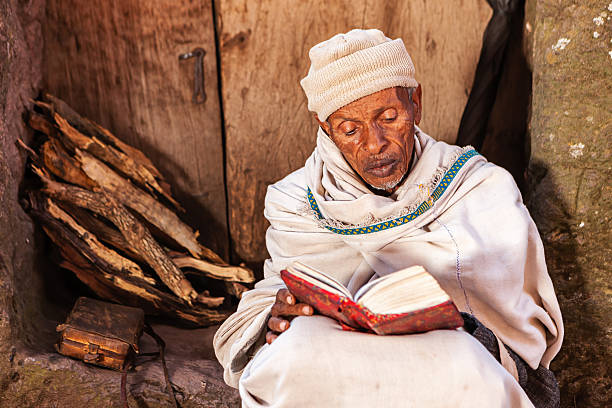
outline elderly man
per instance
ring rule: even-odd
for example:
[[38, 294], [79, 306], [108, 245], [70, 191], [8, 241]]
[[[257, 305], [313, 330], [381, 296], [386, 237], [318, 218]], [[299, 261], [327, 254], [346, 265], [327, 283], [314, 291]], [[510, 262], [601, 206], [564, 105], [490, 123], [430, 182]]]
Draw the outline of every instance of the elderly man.
[[[433, 140], [417, 127], [421, 117], [421, 88], [414, 77], [414, 67], [401, 39], [391, 40], [378, 30], [353, 30], [312, 47], [310, 51], [311, 67], [301, 84], [319, 124], [316, 147], [305, 166], [268, 188], [264, 213], [271, 224], [265, 237], [270, 257], [264, 264], [265, 278], [243, 296], [237, 310], [217, 331], [214, 344], [227, 383], [238, 388], [245, 407], [443, 407], [454, 406], [485, 407], [554, 406], [558, 401], [558, 388], [548, 365], [560, 348], [563, 334], [561, 315], [545, 263], [541, 240], [510, 174], [489, 162], [470, 147], [462, 148]], [[412, 265], [423, 265], [438, 281], [463, 313], [467, 325], [460, 330], [438, 330], [420, 334], [383, 336], [343, 330], [335, 320], [314, 314], [311, 305], [298, 303], [279, 277], [280, 270], [297, 260], [332, 276], [354, 292], [368, 281]]]

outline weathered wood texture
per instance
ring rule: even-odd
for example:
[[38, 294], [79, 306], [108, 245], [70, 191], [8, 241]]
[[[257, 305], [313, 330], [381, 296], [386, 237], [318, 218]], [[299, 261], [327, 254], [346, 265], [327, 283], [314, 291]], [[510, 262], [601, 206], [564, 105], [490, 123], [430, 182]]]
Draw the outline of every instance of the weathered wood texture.
[[328, 2], [320, 0], [298, 1], [274, 0], [259, 1], [235, 0], [216, 0], [216, 8], [220, 45], [223, 102], [226, 131], [226, 164], [230, 233], [237, 257], [249, 261], [260, 261], [267, 257], [264, 237], [267, 224], [263, 216], [264, 198], [267, 186], [302, 166], [315, 144], [315, 123], [307, 109], [306, 99], [298, 82], [306, 74], [309, 66], [308, 51], [313, 45], [334, 35], [355, 28], [379, 28], [391, 38], [402, 37], [415, 63], [417, 80], [422, 83], [424, 94], [424, 116], [421, 125], [425, 131], [440, 140], [454, 141], [462, 112], [470, 90], [481, 46], [482, 35], [492, 11], [484, 0], [463, 0], [450, 3], [446, 1], [369, 1], [361, 0]]
[[[185, 206], [187, 222], [199, 229], [204, 244], [226, 257], [228, 248], [220, 110], [218, 97], [215, 41], [211, 1], [179, 2], [167, 0], [116, 0], [100, 3], [71, 0], [48, 0], [47, 5], [47, 21], [44, 25], [45, 47], [45, 80], [48, 91], [62, 98], [81, 113], [107, 128], [126, 142], [142, 150], [176, 188], [174, 197]], [[178, 54], [192, 51], [197, 46], [207, 50], [204, 60], [205, 90], [208, 97], [204, 104], [193, 104], [194, 59], [179, 61]]]
[[612, 220], [612, 81], [612, 64], [609, 56], [612, 27], [608, 19], [612, 12], [608, 7], [610, 2], [598, 0], [572, 1], [544, 1], [528, 0], [527, 16], [533, 31], [528, 38], [531, 47], [534, 73], [530, 128], [531, 144], [529, 207], [542, 236], [547, 257], [547, 264], [557, 292], [565, 324], [565, 339], [560, 353], [551, 365], [561, 385], [562, 407], [612, 407], [612, 294], [611, 277], [612, 253], [610, 224]]

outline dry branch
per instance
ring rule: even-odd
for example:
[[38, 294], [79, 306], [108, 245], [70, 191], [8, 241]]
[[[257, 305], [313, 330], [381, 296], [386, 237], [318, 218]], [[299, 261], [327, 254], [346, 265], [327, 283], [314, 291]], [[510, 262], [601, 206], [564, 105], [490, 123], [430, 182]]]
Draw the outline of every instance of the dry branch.
[[[124, 143], [101, 126], [79, 115], [62, 101], [48, 94], [44, 101], [33, 101], [42, 114], [31, 112], [27, 123], [34, 129], [46, 135], [48, 139], [35, 150], [23, 145], [31, 160], [30, 166], [43, 182], [44, 187], [39, 191], [29, 191], [31, 213], [42, 222], [44, 230], [61, 252], [63, 259], [60, 266], [71, 271], [100, 297], [143, 308], [146, 312], [172, 317], [200, 326], [222, 321], [228, 313], [211, 309], [221, 307], [226, 297], [211, 295], [207, 289], [198, 294], [184, 273], [204, 276], [223, 281], [227, 293], [239, 297], [247, 288], [239, 282], [250, 283], [254, 281], [254, 274], [246, 267], [228, 265], [215, 253], [198, 242], [197, 238], [199, 234], [181, 220], [167, 203], [171, 203], [175, 208], [182, 209], [170, 194], [170, 186], [142, 152]], [[170, 239], [169, 245], [183, 247], [182, 252], [175, 252], [159, 245], [152, 233], [164, 241]]]
[[224, 297], [211, 297], [204, 293], [200, 293], [202, 294], [199, 294], [196, 300], [200, 303], [208, 307], [212, 308], [216, 308], [220, 306], [224, 301]]
[[76, 206], [66, 202], [60, 202], [60, 206], [69, 208], [64, 210], [73, 215], [75, 219], [78, 219], [80, 224], [87, 229], [95, 233], [98, 239], [108, 245], [120, 251], [139, 263], [146, 264], [146, 260], [133, 248], [129, 244], [119, 230], [108, 225], [87, 210]]
[[147, 263], [157, 274], [173, 293], [190, 304], [198, 295], [181, 271], [172, 262], [165, 252], [154, 239], [146, 228], [130, 213], [120, 204], [107, 194], [89, 191], [75, 186], [71, 186], [55, 182], [47, 178], [41, 177], [45, 183], [44, 191], [55, 198], [89, 210], [104, 217], [113, 223], [119, 230], [127, 243], [145, 259]]
[[145, 167], [158, 179], [163, 179], [162, 175], [144, 153], [137, 149], [125, 143], [101, 126], [81, 116], [62, 100], [50, 94], [45, 94], [44, 99], [47, 103], [38, 101], [37, 105], [46, 108], [51, 115], [56, 112], [60, 114], [63, 118], [67, 119], [70, 124], [83, 133], [92, 137], [96, 137], [107, 144], [115, 147]]
[[217, 311], [198, 306], [194, 307], [189, 307], [172, 295], [148, 285], [136, 285], [127, 277], [114, 276], [99, 269], [84, 257], [78, 248], [69, 243], [70, 239], [66, 237], [66, 230], [63, 234], [51, 227], [43, 227], [50, 238], [59, 248], [65, 260], [59, 265], [71, 271], [100, 297], [121, 303], [143, 308], [148, 314], [161, 315], [181, 320], [195, 326], [205, 326], [223, 321], [230, 314], [226, 311]]
[[177, 215], [155, 199], [150, 195], [139, 189], [119, 175], [99, 160], [87, 153], [76, 149], [76, 155], [84, 172], [102, 188], [116, 198], [123, 204], [135, 211], [190, 252], [194, 256], [199, 257], [202, 253], [202, 247], [197, 240], [194, 231], [179, 219]]
[[33, 129], [45, 134], [50, 137], [55, 137], [56, 130], [53, 124], [42, 115], [34, 112], [30, 112], [28, 120], [28, 125]]
[[156, 283], [153, 279], [145, 276], [139, 266], [130, 260], [119, 255], [119, 254], [100, 243], [95, 236], [80, 225], [68, 214], [47, 197], [30, 194], [30, 200], [34, 213], [43, 220], [59, 229], [71, 231], [74, 236], [71, 243], [80, 249], [87, 259], [104, 270], [112, 271], [116, 273], [124, 273], [138, 280], [141, 280], [146, 283]]
[[180, 205], [168, 194], [164, 191], [148, 168], [137, 162], [127, 155], [111, 146], [105, 144], [95, 137], [89, 137], [82, 134], [67, 121], [56, 112], [54, 118], [61, 133], [68, 139], [69, 143], [76, 148], [89, 152], [94, 156], [117, 170], [123, 175], [134, 181], [137, 184], [146, 188], [152, 192], [156, 192], [162, 195], [178, 209], [184, 211]]
[[226, 291], [232, 296], [233, 296], [238, 299], [241, 299], [243, 293], [249, 290], [247, 287], [239, 283], [235, 282], [230, 282], [226, 281], [225, 283]]
[[[94, 293], [102, 298], [120, 303], [122, 300], [113, 292], [116, 292], [115, 288], [107, 286], [99, 282], [99, 279], [95, 276], [96, 271], [87, 270], [89, 269], [81, 265], [75, 265], [66, 259], [68, 257], [66, 253], [60, 249], [61, 254], [65, 258], [59, 264], [60, 267], [67, 269], [74, 273], [78, 279], [90, 288]], [[54, 233], [50, 229], [43, 227], [44, 230], [49, 237], [54, 237]], [[60, 239], [51, 238], [54, 243]]]
[[[32, 112], [29, 119], [30, 126], [52, 138], [60, 138], [71, 150], [78, 149], [88, 151], [95, 157], [111, 161], [111, 165], [117, 168], [128, 176], [135, 175], [133, 179], [148, 186], [146, 180], [156, 184], [155, 178], [146, 170], [153, 166], [140, 151], [130, 148], [117, 139], [105, 129], [92, 122], [82, 118], [62, 101], [50, 95], [45, 95], [53, 104], [35, 101], [38, 106], [43, 106], [58, 123], [59, 131], [44, 117]], [[137, 199], [125, 201], [118, 197], [122, 203], [133, 209], [196, 257], [203, 257], [220, 266], [229, 266], [216, 253], [198, 243], [197, 238], [198, 233], [193, 231], [187, 226], [172, 212], [152, 197], [136, 187], [98, 160], [102, 167], [102, 179], [106, 173], [112, 179], [105, 185], [113, 191], [122, 191], [121, 187], [125, 187], [138, 198], [145, 198], [146, 204], [138, 206]], [[53, 150], [47, 152], [50, 169], [57, 176], [69, 182], [92, 190], [98, 184], [74, 168], [81, 166], [56, 142]], [[79, 132], [79, 128], [103, 137], [140, 158], [138, 162], [109, 146], [102, 145], [99, 140], [92, 139]], [[162, 178], [156, 187], [169, 201], [175, 202], [167, 191], [167, 184]], [[149, 204], [154, 205], [154, 211], [147, 217]], [[134, 169], [123, 164], [124, 160], [138, 168]], [[56, 113], [56, 110], [67, 116], [68, 121]], [[144, 212], [129, 205], [130, 201]], [[158, 213], [163, 213], [162, 218], [158, 218]], [[139, 171], [146, 175], [139, 177]], [[152, 174], [159, 174], [156, 169]], [[165, 229], [164, 224], [171, 228]]]
[[35, 162], [39, 161], [39, 157], [38, 153], [37, 153], [23, 142], [20, 138], [17, 138], [17, 145], [26, 151], [26, 152], [31, 159]]
[[82, 249], [79, 236], [72, 231], [63, 227], [61, 223], [51, 218], [45, 218], [44, 214], [34, 214], [45, 224], [43, 228], [47, 234], [58, 247], [64, 259], [60, 265], [74, 272], [76, 276], [91, 288], [99, 296], [116, 300], [116, 296], [112, 294], [118, 288], [134, 297], [141, 298], [154, 303], [161, 302], [161, 298], [147, 290], [148, 284], [141, 282], [137, 284], [121, 271], [113, 271], [116, 273], [109, 273], [105, 267], [98, 262], [92, 261]]
[[185, 256], [180, 256], [178, 257], [173, 257], [172, 260], [179, 268], [191, 268], [196, 270], [209, 277], [223, 280], [247, 283], [251, 283], [255, 281], [254, 273], [245, 267], [233, 266], [220, 266], [203, 260]]
[[76, 160], [69, 156], [69, 155], [58, 140], [51, 138], [42, 145], [41, 150], [44, 165], [51, 173], [60, 178], [73, 184], [92, 190], [98, 185], [86, 175], [80, 168]]
[[36, 113], [32, 113], [28, 124], [33, 128], [51, 137], [60, 137], [66, 146], [71, 150], [78, 148], [88, 151], [93, 155], [106, 162], [140, 185], [163, 196], [177, 209], [184, 212], [184, 210], [176, 200], [172, 197], [169, 185], [163, 178], [160, 173], [145, 155], [140, 151], [122, 142], [103, 127], [79, 115], [64, 102], [57, 98], [47, 94], [48, 102], [32, 101], [47, 112], [49, 116], [53, 118], [61, 132], [57, 132], [52, 123]]

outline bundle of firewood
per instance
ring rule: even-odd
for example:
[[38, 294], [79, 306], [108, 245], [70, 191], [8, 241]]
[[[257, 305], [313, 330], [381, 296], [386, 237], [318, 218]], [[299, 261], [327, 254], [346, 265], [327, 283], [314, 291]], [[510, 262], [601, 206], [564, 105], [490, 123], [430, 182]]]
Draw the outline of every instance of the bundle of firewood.
[[27, 205], [31, 214], [42, 223], [43, 229], [61, 253], [61, 266], [71, 271], [101, 298], [142, 308], [149, 313], [175, 318], [192, 325], [203, 326], [222, 321], [229, 312], [223, 307], [225, 296], [211, 296], [208, 289], [195, 290], [192, 281], [222, 281], [225, 294], [239, 297], [246, 288], [240, 284], [254, 282], [254, 274], [246, 267], [228, 265], [215, 253], [198, 242], [198, 233], [182, 221], [176, 213], [184, 211], [171, 194], [170, 186], [149, 159], [139, 150], [126, 144], [98, 124], [82, 117], [63, 101], [47, 94], [41, 100], [33, 101], [35, 106], [28, 119], [29, 126], [44, 136], [34, 149], [21, 143], [30, 156], [30, 167], [41, 181], [27, 191]]

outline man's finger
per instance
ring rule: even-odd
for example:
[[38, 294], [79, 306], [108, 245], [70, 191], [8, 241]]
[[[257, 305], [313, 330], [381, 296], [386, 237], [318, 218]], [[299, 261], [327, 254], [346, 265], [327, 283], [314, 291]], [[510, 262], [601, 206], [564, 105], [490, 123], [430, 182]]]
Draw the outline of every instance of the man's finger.
[[283, 332], [288, 329], [290, 324], [287, 320], [277, 317], [271, 317], [268, 321], [268, 328], [275, 332]]
[[296, 303], [296, 299], [295, 298], [288, 289], [280, 289], [277, 293], [276, 297], [276, 301], [281, 303], [285, 303], [291, 305], [295, 304]]
[[273, 316], [308, 316], [313, 314], [313, 310], [312, 306], [303, 303], [295, 304], [294, 305], [281, 303], [277, 303], [272, 307], [271, 314]]
[[269, 331], [269, 332], [266, 333], [266, 341], [269, 345], [270, 344], [279, 336], [276, 334], [273, 334], [275, 333]]

